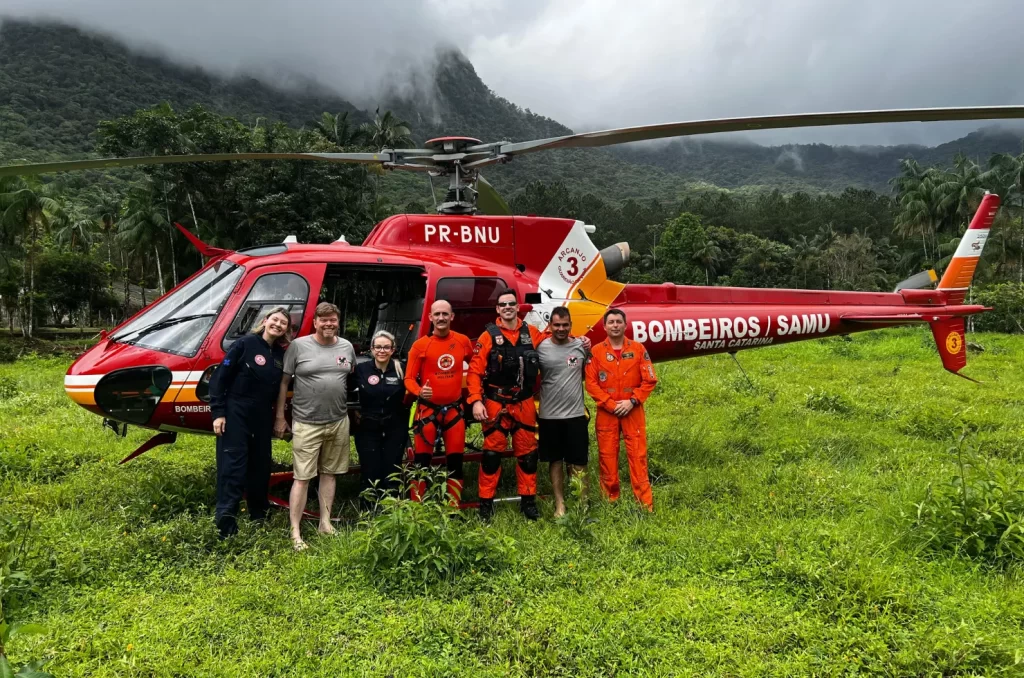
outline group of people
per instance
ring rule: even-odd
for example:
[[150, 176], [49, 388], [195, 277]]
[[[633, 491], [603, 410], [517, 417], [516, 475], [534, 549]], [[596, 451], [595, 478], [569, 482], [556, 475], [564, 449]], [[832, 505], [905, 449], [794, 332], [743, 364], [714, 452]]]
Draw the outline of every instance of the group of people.
[[[310, 480], [319, 477], [320, 533], [334, 533], [331, 518], [337, 476], [349, 470], [350, 428], [347, 396], [352, 378], [359, 393], [360, 409], [353, 415], [355, 441], [362, 478], [364, 508], [371, 508], [373, 492], [395, 492], [394, 474], [402, 468], [409, 434], [408, 402], [415, 398], [412, 432], [415, 466], [426, 468], [443, 449], [447, 470], [447, 492], [453, 502], [461, 501], [467, 416], [482, 424], [484, 443], [478, 478], [479, 515], [490, 520], [501, 471], [501, 459], [511, 440], [521, 512], [529, 520], [539, 519], [536, 476], [540, 462], [548, 462], [556, 517], [565, 514], [564, 477], [586, 470], [590, 437], [584, 389], [598, 406], [595, 420], [601, 489], [611, 502], [619, 498], [618, 460], [620, 439], [624, 439], [632, 489], [640, 504], [653, 511], [653, 499], [647, 469], [646, 429], [643, 405], [658, 381], [644, 345], [625, 337], [626, 313], [613, 307], [603, 317], [606, 339], [592, 347], [589, 338], [572, 336], [570, 309], [554, 307], [546, 333], [520, 320], [518, 296], [511, 288], [497, 297], [497, 318], [476, 341], [451, 329], [455, 314], [448, 301], [436, 300], [430, 308], [431, 332], [412, 344], [405, 369], [395, 356], [395, 336], [383, 330], [373, 334], [370, 360], [357, 365], [353, 344], [339, 336], [339, 309], [328, 301], [315, 309], [312, 334], [291, 341], [285, 349], [290, 318], [286, 307], [272, 308], [252, 333], [235, 342], [210, 380], [211, 411], [217, 442], [217, 526], [222, 537], [234, 535], [243, 492], [253, 521], [266, 519], [272, 436], [288, 437], [285, 403], [292, 392], [291, 437], [294, 481], [289, 499], [291, 537], [296, 551], [307, 548], [300, 530]], [[420, 500], [426, 490], [424, 480], [414, 480], [407, 489], [411, 500]], [[463, 382], [469, 393], [463, 404]]]

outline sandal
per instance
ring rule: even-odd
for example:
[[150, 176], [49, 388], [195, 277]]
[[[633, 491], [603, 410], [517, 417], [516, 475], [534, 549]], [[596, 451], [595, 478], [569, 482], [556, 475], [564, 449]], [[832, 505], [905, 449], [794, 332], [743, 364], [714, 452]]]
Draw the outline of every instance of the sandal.
[[301, 552], [307, 550], [309, 547], [307, 543], [301, 539], [293, 539], [293, 550], [296, 552]]

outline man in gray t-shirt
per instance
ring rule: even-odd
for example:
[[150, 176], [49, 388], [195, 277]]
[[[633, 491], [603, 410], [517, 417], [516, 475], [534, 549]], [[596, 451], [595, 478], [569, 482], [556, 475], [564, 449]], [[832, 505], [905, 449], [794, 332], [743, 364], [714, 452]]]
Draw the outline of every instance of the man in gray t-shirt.
[[540, 460], [548, 462], [551, 481], [555, 497], [555, 519], [565, 514], [563, 482], [564, 478], [563, 462], [569, 465], [569, 475], [585, 471], [588, 461], [589, 436], [587, 414], [584, 403], [584, 376], [588, 354], [581, 339], [570, 337], [571, 317], [568, 308], [558, 306], [552, 311], [550, 327], [552, 334], [536, 347], [540, 357], [541, 381], [538, 423]]
[[347, 414], [347, 378], [355, 369], [355, 353], [351, 343], [338, 335], [340, 311], [334, 304], [325, 302], [318, 305], [314, 314], [314, 334], [294, 340], [285, 353], [283, 375], [279, 393], [275, 432], [282, 436], [287, 428], [284, 413], [284, 406], [293, 377], [292, 420], [293, 483], [289, 500], [291, 535], [296, 551], [307, 548], [301, 536], [301, 519], [306, 506], [309, 480], [319, 475], [320, 533], [334, 534], [331, 521], [337, 474], [347, 473], [349, 465], [349, 420]]
[[333, 343], [321, 344], [315, 334], [296, 339], [287, 349], [284, 359], [284, 373], [294, 377], [292, 405], [292, 420], [307, 424], [323, 424], [339, 421], [347, 416], [347, 378], [353, 372], [355, 364], [354, 347], [347, 339], [335, 336]]

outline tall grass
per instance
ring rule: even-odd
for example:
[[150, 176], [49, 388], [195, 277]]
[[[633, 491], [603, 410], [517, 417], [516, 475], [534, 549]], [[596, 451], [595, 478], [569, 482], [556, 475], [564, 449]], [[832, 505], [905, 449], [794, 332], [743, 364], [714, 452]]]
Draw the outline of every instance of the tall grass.
[[[951, 448], [965, 427], [969, 432], [968, 500], [972, 481], [999, 478], [1006, 492], [1018, 491], [1022, 456], [1024, 339], [997, 335], [971, 337], [987, 348], [965, 369], [981, 386], [943, 372], [926, 331], [910, 329], [740, 353], [746, 380], [727, 356], [659, 365], [660, 386], [648, 404], [650, 451], [656, 513], [639, 511], [626, 486], [620, 503], [576, 507], [579, 530], [551, 520], [551, 501], [542, 500], [542, 521], [526, 523], [512, 506], [500, 505], [487, 531], [516, 544], [502, 568], [413, 591], [379, 586], [386, 573], [368, 569], [357, 547], [369, 529], [352, 521], [302, 554], [292, 553], [283, 514], [261, 530], [244, 521], [238, 538], [220, 543], [212, 526], [213, 459], [211, 438], [186, 436], [123, 467], [116, 462], [150, 435], [133, 427], [123, 441], [66, 398], [60, 386], [66, 361], [33, 357], [0, 367], [0, 380], [14, 386], [0, 402], [0, 514], [34, 523], [34, 546], [48, 563], [12, 614], [47, 627], [47, 634], [16, 640], [8, 649], [14, 662], [49, 657], [48, 670], [60, 676], [288, 675], [544, 676], [677, 675], [1012, 675], [1024, 669], [1024, 585], [1019, 558], [1011, 552], [997, 558], [963, 548], [924, 546], [934, 525], [918, 518], [918, 508], [963, 472]], [[339, 500], [356, 497], [354, 480], [339, 483]], [[514, 495], [514, 474], [508, 465], [500, 492]], [[597, 491], [596, 459], [592, 459], [588, 483]], [[278, 462], [289, 461], [284, 445], [274, 448]]]

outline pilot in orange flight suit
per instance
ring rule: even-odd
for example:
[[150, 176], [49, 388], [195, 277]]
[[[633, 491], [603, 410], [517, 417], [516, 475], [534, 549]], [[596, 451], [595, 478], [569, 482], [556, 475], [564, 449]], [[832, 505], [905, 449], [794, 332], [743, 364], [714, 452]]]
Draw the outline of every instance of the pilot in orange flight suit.
[[537, 390], [539, 375], [539, 358], [534, 347], [547, 335], [517, 319], [518, 302], [515, 291], [507, 290], [498, 297], [497, 308], [499, 316], [498, 323], [489, 325], [476, 344], [467, 379], [469, 392], [468, 403], [472, 405], [474, 418], [482, 423], [485, 436], [483, 456], [479, 469], [480, 518], [489, 519], [493, 512], [493, 502], [501, 472], [501, 453], [506, 449], [508, 437], [512, 437], [512, 448], [517, 461], [517, 486], [521, 499], [520, 510], [527, 519], [536, 520], [539, 516], [536, 500], [536, 476], [538, 461], [536, 430], [537, 422], [536, 406], [533, 397]]
[[[413, 426], [415, 451], [414, 461], [417, 467], [429, 467], [440, 437], [443, 441], [448, 472], [447, 492], [456, 503], [460, 500], [463, 486], [463, 461], [465, 446], [465, 423], [461, 407], [464, 367], [472, 356], [472, 343], [466, 335], [450, 330], [453, 314], [450, 304], [442, 299], [432, 303], [430, 316], [433, 326], [433, 333], [417, 340], [410, 349], [405, 380], [406, 389], [417, 398], [418, 405]], [[415, 481], [410, 489], [411, 499], [419, 501], [425, 490], [424, 481]]]
[[643, 404], [656, 386], [657, 380], [649, 355], [642, 344], [625, 337], [625, 313], [613, 308], [605, 313], [604, 322], [607, 339], [593, 346], [586, 370], [586, 388], [598, 407], [595, 425], [598, 445], [600, 480], [603, 491], [612, 502], [619, 498], [619, 484], [618, 461], [620, 433], [624, 439], [632, 489], [637, 499], [649, 510], [653, 511], [653, 497], [648, 475], [646, 425]]

